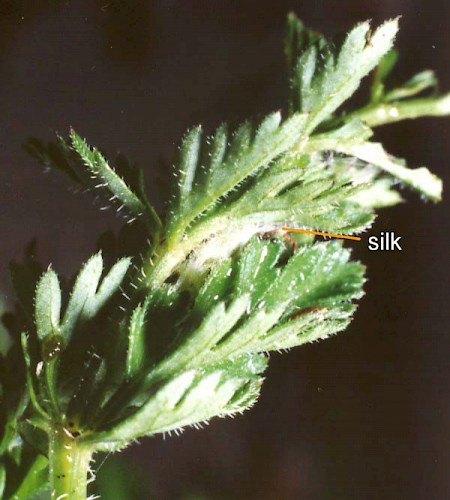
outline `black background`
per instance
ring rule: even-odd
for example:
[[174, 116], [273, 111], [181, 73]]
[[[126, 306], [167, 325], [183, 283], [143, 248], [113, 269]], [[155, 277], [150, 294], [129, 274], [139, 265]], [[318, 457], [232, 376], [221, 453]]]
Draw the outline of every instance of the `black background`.
[[[310, 26], [330, 35], [348, 30], [355, 22], [372, 17], [374, 24], [401, 13], [401, 30], [397, 45], [402, 55], [397, 74], [401, 80], [428, 66], [437, 70], [443, 89], [450, 89], [450, 3], [446, 0], [387, 0], [367, 3], [360, 0], [270, 1], [193, 0], [139, 1], [64, 1], [0, 1], [0, 226], [2, 235], [0, 285], [5, 301], [11, 303], [6, 263], [20, 255], [26, 242], [37, 236], [42, 263], [52, 262], [60, 274], [71, 275], [94, 250], [96, 236], [106, 228], [118, 229], [119, 221], [103, 212], [99, 213], [89, 197], [71, 196], [63, 179], [43, 175], [39, 167], [22, 152], [21, 145], [30, 134], [50, 140], [56, 130], [65, 133], [70, 126], [112, 155], [122, 150], [145, 168], [147, 184], [156, 204], [161, 205], [163, 199], [154, 179], [160, 174], [160, 157], [170, 160], [176, 142], [189, 126], [202, 122], [209, 130], [225, 119], [233, 123], [283, 107], [287, 97], [282, 46], [285, 16], [292, 8]], [[366, 295], [349, 330], [335, 338], [273, 357], [259, 404], [244, 416], [231, 420], [216, 420], [204, 431], [187, 430], [181, 437], [147, 439], [125, 451], [123, 457], [150, 482], [155, 498], [318, 499], [444, 499], [450, 497], [450, 426], [448, 306], [449, 265], [448, 205], [423, 204], [415, 194], [405, 193], [409, 203], [382, 212], [371, 234], [390, 229], [402, 236], [403, 252], [368, 252], [365, 243], [354, 244], [356, 256], [369, 266]], [[425, 119], [388, 127], [378, 134], [392, 153], [407, 158], [412, 166], [427, 165], [444, 179], [448, 179], [450, 121]]]

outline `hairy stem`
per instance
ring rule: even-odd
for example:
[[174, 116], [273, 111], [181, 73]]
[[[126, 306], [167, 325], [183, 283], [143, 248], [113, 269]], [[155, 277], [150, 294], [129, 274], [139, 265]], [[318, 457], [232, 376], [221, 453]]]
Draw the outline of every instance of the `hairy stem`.
[[168, 241], [161, 243], [151, 250], [144, 260], [140, 285], [149, 289], [160, 287], [170, 276], [179, 265], [187, 258], [191, 251], [195, 250], [203, 241], [226, 230], [230, 231], [233, 220], [225, 210], [220, 217], [216, 216], [213, 220], [207, 219], [200, 223], [194, 228], [178, 237], [173, 237]]
[[56, 500], [70, 499], [71, 500], [83, 500], [87, 498], [87, 494], [88, 474], [90, 470], [89, 465], [93, 453], [93, 449], [77, 442], [76, 438], [67, 428], [60, 424], [54, 427], [50, 433], [49, 458], [49, 467], [51, 499]]

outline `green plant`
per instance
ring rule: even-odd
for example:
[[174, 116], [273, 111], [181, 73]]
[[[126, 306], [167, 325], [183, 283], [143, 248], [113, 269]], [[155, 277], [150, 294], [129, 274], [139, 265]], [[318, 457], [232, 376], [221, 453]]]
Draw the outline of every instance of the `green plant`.
[[[450, 114], [450, 95], [439, 96], [433, 72], [423, 71], [396, 89], [387, 87], [387, 79], [397, 58], [392, 46], [397, 30], [397, 20], [388, 21], [372, 33], [368, 23], [358, 24], [338, 47], [304, 28], [299, 19], [289, 16], [286, 49], [291, 90], [288, 115], [271, 114], [256, 128], [248, 121], [231, 134], [224, 124], [206, 138], [200, 126], [188, 131], [181, 144], [175, 174], [176, 180], [164, 217], [159, 215], [146, 198], [141, 171], [121, 156], [112, 168], [99, 150], [90, 147], [75, 131], [47, 146], [33, 138], [25, 148], [43, 164], [66, 174], [80, 187], [94, 191], [128, 218], [116, 243], [116, 263], [105, 273], [103, 258], [108, 252], [94, 254], [63, 293], [58, 276], [51, 267], [43, 271], [35, 259], [35, 246], [28, 247], [23, 263], [12, 263], [11, 272], [18, 299], [15, 311], [3, 317], [13, 341], [0, 365], [1, 396], [0, 489], [5, 498], [24, 499], [43, 492], [55, 499], [86, 498], [91, 459], [97, 451], [118, 451], [140, 437], [195, 426], [211, 418], [242, 412], [257, 400], [269, 352], [282, 350], [336, 334], [348, 325], [362, 292], [364, 269], [339, 242], [315, 242], [313, 236], [287, 236], [279, 229], [286, 224], [336, 233], [355, 234], [365, 231], [374, 220], [374, 210], [401, 202], [398, 186], [408, 185], [430, 201], [441, 199], [442, 182], [425, 168], [411, 170], [372, 140], [372, 127], [419, 116]], [[375, 69], [369, 104], [343, 113], [340, 109], [371, 70]], [[138, 249], [131, 246], [131, 232], [143, 241]]]

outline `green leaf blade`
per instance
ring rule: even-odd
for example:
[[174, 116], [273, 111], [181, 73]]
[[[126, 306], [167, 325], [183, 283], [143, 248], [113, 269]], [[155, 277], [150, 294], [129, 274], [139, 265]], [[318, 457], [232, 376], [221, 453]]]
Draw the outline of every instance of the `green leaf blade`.
[[106, 160], [98, 150], [90, 148], [86, 142], [76, 132], [71, 131], [70, 137], [73, 148], [80, 157], [92, 175], [98, 179], [99, 187], [103, 187], [107, 189], [111, 192], [113, 199], [117, 199], [119, 204], [124, 205], [133, 215], [140, 216], [146, 212], [146, 206], [124, 181], [108, 164]]
[[78, 275], [67, 307], [64, 316], [62, 324], [62, 334], [67, 341], [71, 338], [78, 323], [81, 323], [89, 320], [96, 316], [108, 301], [118, 290], [126, 274], [131, 263], [131, 259], [127, 258], [120, 259], [110, 270], [101, 282], [100, 282], [103, 271], [103, 260], [101, 253], [97, 253], [88, 260]]
[[[361, 81], [378, 63], [383, 56], [391, 50], [398, 28], [398, 20], [394, 19], [383, 24], [371, 35], [369, 23], [362, 23], [354, 28], [347, 36], [336, 58], [332, 54], [328, 46], [323, 47], [319, 52], [313, 45], [300, 57], [297, 69], [297, 77], [296, 84], [300, 97], [301, 111], [310, 113], [307, 130], [311, 132], [323, 121], [331, 116], [357, 89]], [[321, 63], [321, 57], [325, 62]]]
[[[178, 213], [175, 209], [170, 210], [168, 225], [168, 231], [170, 240], [178, 239], [183, 231], [198, 217], [211, 208], [223, 197], [235, 190], [243, 181], [263, 168], [268, 166], [270, 162], [293, 146], [300, 140], [306, 118], [304, 115], [296, 114], [281, 124], [281, 117], [279, 113], [275, 113], [266, 118], [257, 131], [254, 140], [251, 139], [251, 129], [250, 124], [244, 123], [233, 136], [229, 147], [220, 167], [215, 162], [211, 171], [211, 163], [202, 166], [207, 170], [206, 176], [207, 184], [191, 193], [192, 184], [198, 172], [200, 130], [197, 129], [189, 135], [186, 155], [189, 159], [189, 165], [184, 165], [181, 161], [181, 171], [180, 192], [177, 196], [183, 196], [185, 200]], [[219, 132], [219, 140], [223, 141], [223, 132]], [[188, 171], [188, 181], [184, 178]]]
[[76, 280], [63, 320], [63, 336], [68, 340], [72, 335], [78, 321], [82, 321], [90, 317], [89, 310], [93, 302], [103, 269], [103, 260], [101, 254], [99, 253], [89, 259], [80, 272]]
[[109, 300], [119, 289], [126, 275], [131, 264], [131, 259], [127, 257], [121, 259], [116, 263], [113, 266], [101, 282], [92, 302], [86, 303], [85, 312], [86, 317], [91, 318], [97, 314]]
[[187, 133], [186, 137], [182, 140], [182, 145], [180, 149], [180, 157], [179, 178], [178, 182], [180, 195], [180, 211], [182, 209], [192, 191], [194, 181], [200, 156], [201, 141], [203, 133], [201, 127], [196, 127]]
[[50, 335], [59, 333], [60, 323], [61, 299], [61, 291], [58, 278], [55, 272], [49, 268], [42, 276], [38, 283], [36, 291], [35, 308], [35, 319], [38, 337], [43, 340]]
[[147, 308], [145, 303], [143, 306], [138, 306], [133, 312], [128, 329], [128, 346], [125, 373], [127, 379], [130, 380], [137, 376], [144, 366], [146, 351], [145, 332]]
[[241, 412], [253, 404], [258, 395], [261, 382], [260, 374], [266, 367], [265, 357], [259, 356], [246, 356], [224, 365], [213, 367], [206, 371], [188, 370], [171, 379], [165, 384], [145, 403], [132, 415], [110, 430], [105, 430], [99, 433], [99, 441], [103, 443], [103, 450], [113, 449], [133, 439], [148, 435], [179, 430], [186, 426], [202, 424], [215, 416], [223, 416]]

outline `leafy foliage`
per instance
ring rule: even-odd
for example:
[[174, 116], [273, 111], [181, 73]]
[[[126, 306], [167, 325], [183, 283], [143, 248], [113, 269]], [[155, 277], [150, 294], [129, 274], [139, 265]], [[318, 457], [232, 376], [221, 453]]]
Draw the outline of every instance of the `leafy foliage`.
[[197, 216], [218, 202], [221, 198], [231, 192], [249, 176], [268, 166], [272, 160], [293, 146], [300, 138], [305, 117], [300, 115], [291, 118], [281, 125], [281, 113], [275, 113], [265, 118], [252, 138], [252, 128], [249, 123], [245, 123], [235, 132], [227, 148], [228, 139], [225, 127], [221, 126], [211, 138], [207, 139], [210, 149], [205, 152], [205, 159], [200, 157], [201, 139], [201, 128], [197, 128], [188, 133], [181, 145], [180, 152], [178, 188], [173, 198], [168, 223], [168, 236], [179, 236]]
[[[161, 359], [152, 359], [151, 353], [135, 349], [135, 337], [143, 338], [146, 326], [136, 319], [144, 309], [139, 305], [133, 314], [129, 330], [130, 339], [127, 366], [140, 367], [133, 375], [141, 381], [134, 398], [128, 397], [132, 405], [137, 405], [136, 399], [145, 389], [150, 395], [144, 404], [129, 416], [130, 409], [123, 403], [115, 407], [106, 406], [100, 436], [108, 445], [120, 447], [140, 435], [167, 431], [205, 420], [214, 414], [223, 415], [243, 410], [255, 401], [261, 381], [259, 374], [265, 367], [264, 358], [260, 354], [274, 350], [285, 349], [331, 335], [345, 328], [354, 309], [351, 301], [361, 296], [363, 269], [359, 264], [348, 262], [349, 252], [338, 243], [309, 245], [292, 255], [287, 243], [254, 238], [239, 254], [213, 267], [192, 304], [186, 304], [181, 323], [170, 323], [170, 331], [162, 333], [174, 340], [162, 354]], [[155, 324], [158, 316], [171, 309], [162, 302], [161, 309], [147, 313], [147, 324]]]
[[90, 148], [86, 142], [72, 129], [68, 140], [58, 136], [58, 142], [46, 145], [34, 138], [29, 139], [25, 146], [26, 151], [35, 158], [47, 168], [58, 170], [68, 176], [78, 187], [88, 190], [95, 190], [107, 203], [112, 205], [120, 213], [124, 208], [129, 221], [133, 222], [137, 218], [145, 218], [152, 232], [157, 231], [161, 224], [160, 220], [155, 210], [150, 204], [145, 194], [143, 172], [136, 166], [131, 164], [122, 156], [117, 157], [115, 169], [111, 167], [101, 153], [96, 148]]
[[[291, 79], [293, 107], [308, 113], [308, 130], [312, 131], [325, 119], [329, 118], [358, 88], [361, 80], [377, 65], [380, 60], [391, 48], [398, 29], [398, 20], [388, 21], [372, 33], [368, 22], [358, 24], [348, 35], [338, 51], [321, 36], [305, 34], [302, 25], [291, 15], [289, 21], [291, 35], [288, 40], [287, 52], [291, 60], [295, 60], [292, 70], [292, 75]], [[295, 53], [300, 55], [295, 59], [291, 56]], [[305, 38], [309, 43], [305, 44]]]
[[[434, 202], [441, 198], [442, 182], [424, 167], [412, 170], [373, 141], [371, 127], [418, 116], [450, 114], [449, 97], [436, 93], [436, 78], [430, 70], [418, 74], [399, 87], [390, 89], [386, 83], [398, 55], [391, 49], [398, 28], [396, 20], [388, 21], [372, 33], [368, 22], [357, 25], [340, 44], [327, 41], [322, 35], [306, 30], [298, 19], [290, 15], [285, 49], [291, 86], [288, 118], [277, 112], [266, 117], [257, 127], [246, 121], [232, 134], [223, 124], [209, 137], [197, 126], [182, 139], [174, 172], [177, 180], [163, 216], [158, 215], [146, 198], [142, 171], [121, 156], [112, 167], [103, 155], [74, 132], [47, 145], [31, 138], [25, 149], [47, 167], [63, 172], [82, 189], [92, 190], [128, 220], [109, 262], [115, 262], [102, 280], [104, 266], [102, 254], [94, 254], [67, 287], [50, 266], [44, 272], [34, 257], [34, 245], [28, 248], [24, 262], [10, 266], [18, 300], [15, 311], [3, 317], [11, 337], [11, 348], [1, 359], [0, 452], [0, 492], [17, 499], [49, 487], [54, 498], [82, 498], [86, 491], [86, 472], [92, 452], [120, 450], [138, 437], [180, 430], [189, 425], [197, 426], [215, 416], [234, 415], [252, 406], [258, 397], [269, 352], [284, 350], [333, 335], [346, 328], [363, 293], [364, 267], [350, 260], [350, 252], [337, 242], [315, 242], [312, 236], [290, 237], [280, 230], [285, 225], [348, 234], [365, 232], [374, 219], [374, 209], [401, 202], [398, 184], [406, 184]], [[368, 105], [359, 109], [340, 111], [365, 76], [376, 67]], [[107, 248], [114, 238], [106, 234], [100, 246]], [[140, 235], [134, 246], [132, 234]]]
[[386, 152], [381, 144], [367, 140], [373, 133], [357, 118], [332, 132], [318, 135], [312, 138], [307, 148], [314, 150], [318, 146], [335, 152], [360, 161], [375, 168], [376, 175], [372, 177], [377, 177], [381, 174], [390, 178], [394, 181], [401, 182], [418, 191], [426, 198], [436, 202], [440, 200], [442, 195], [442, 181], [425, 167], [410, 169], [405, 166], [405, 162], [390, 155]]
[[88, 261], [78, 276], [73, 289], [61, 326], [61, 335], [68, 341], [79, 322], [84, 322], [95, 317], [112, 296], [118, 289], [130, 265], [130, 259], [124, 258], [118, 261], [111, 269], [99, 285], [100, 278], [103, 270], [103, 264], [101, 255], [97, 254]]
[[[191, 368], [222, 362], [230, 358], [254, 352], [264, 352], [291, 347], [292, 338], [286, 346], [281, 336], [273, 335], [272, 329], [291, 322], [293, 316], [304, 316], [312, 322], [320, 318], [325, 324], [328, 317], [339, 317], [328, 310], [337, 307], [348, 311], [354, 309], [346, 307], [348, 302], [361, 296], [363, 270], [359, 264], [348, 262], [349, 252], [341, 248], [339, 243], [307, 245], [290, 257], [286, 255], [286, 244], [254, 238], [243, 250], [238, 259], [225, 260], [213, 267], [208, 277], [198, 293], [190, 315], [201, 320], [200, 325], [193, 329], [194, 320], [186, 319], [190, 336], [185, 332], [178, 336], [184, 340], [173, 355], [165, 356], [163, 363], [154, 369], [153, 375], [173, 371], [173, 365]], [[304, 342], [299, 332], [298, 343]]]
[[450, 94], [441, 96], [438, 91], [438, 81], [433, 71], [425, 70], [415, 75], [398, 87], [388, 90], [387, 82], [398, 59], [398, 53], [394, 50], [390, 50], [380, 62], [375, 73], [372, 86], [370, 103], [366, 106], [349, 114], [348, 119], [358, 117], [371, 127], [388, 123], [425, 116], [444, 116], [450, 113]]

